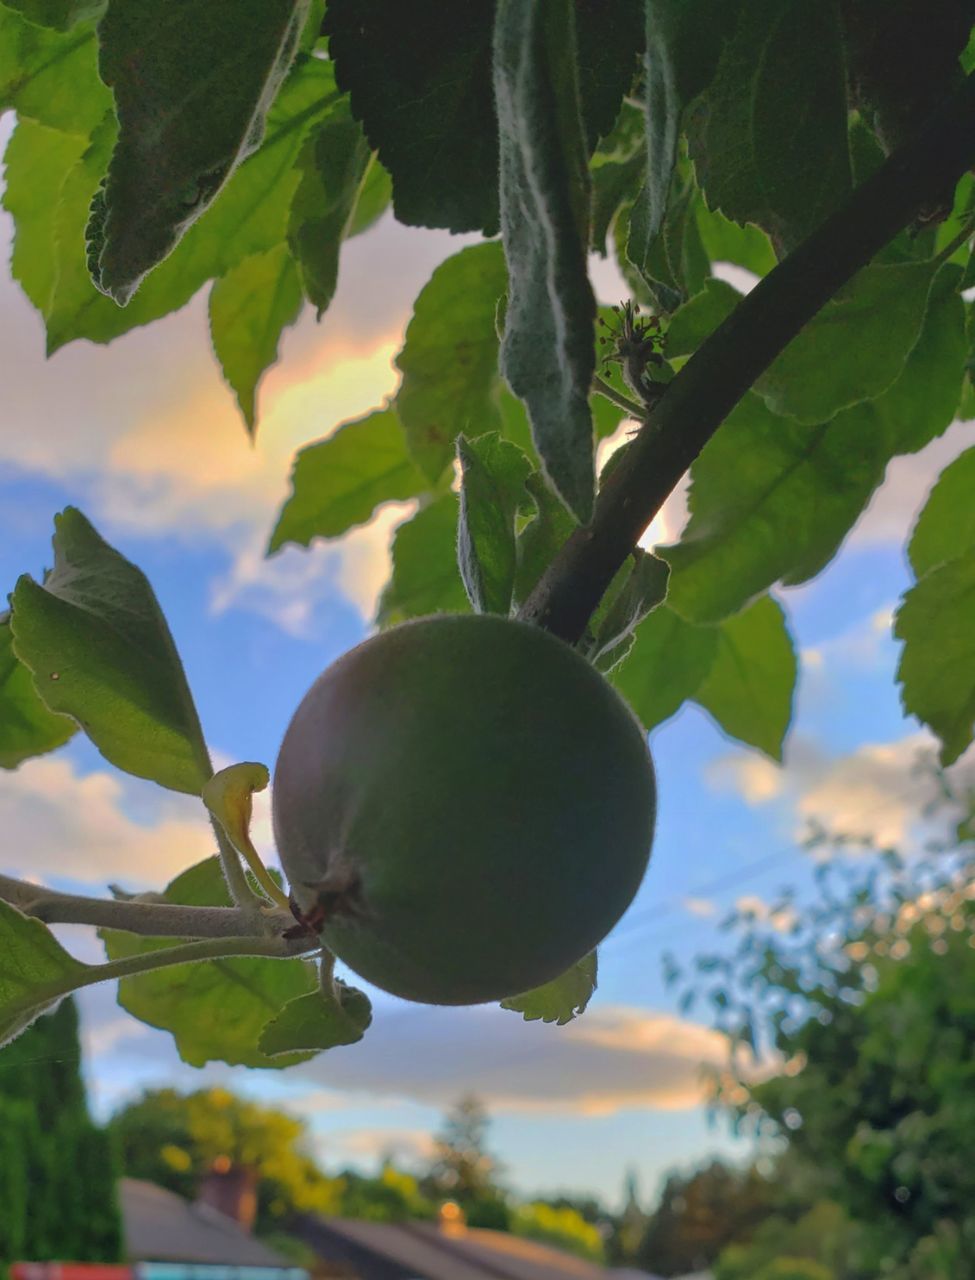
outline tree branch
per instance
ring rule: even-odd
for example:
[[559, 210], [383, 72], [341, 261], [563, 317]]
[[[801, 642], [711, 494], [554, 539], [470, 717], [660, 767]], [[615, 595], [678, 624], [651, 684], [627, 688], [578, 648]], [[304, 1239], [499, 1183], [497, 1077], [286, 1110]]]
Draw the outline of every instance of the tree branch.
[[[237, 938], [254, 933], [255, 919], [253, 910], [248, 908], [189, 906], [160, 902], [102, 899], [64, 893], [0, 875], [0, 899], [10, 903], [24, 913], [48, 924], [71, 923], [118, 929], [145, 936], [199, 938]], [[286, 912], [268, 910], [260, 914], [268, 926], [268, 935], [279, 934], [295, 923]]]
[[606, 588], [674, 487], [739, 400], [800, 330], [890, 239], [943, 197], [975, 159], [975, 77], [971, 75], [956, 94], [833, 215], [750, 292], [677, 375], [599, 494], [592, 524], [574, 531], [521, 608], [520, 618], [544, 627], [572, 644], [578, 640]]

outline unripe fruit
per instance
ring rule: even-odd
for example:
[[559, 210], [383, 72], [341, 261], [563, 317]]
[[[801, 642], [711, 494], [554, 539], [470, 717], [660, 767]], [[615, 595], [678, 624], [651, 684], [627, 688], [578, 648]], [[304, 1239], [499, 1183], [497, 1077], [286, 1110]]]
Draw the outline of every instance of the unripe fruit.
[[407, 999], [443, 1004], [471, 1004], [520, 993], [551, 980], [589, 952], [617, 922], [638, 889], [649, 858], [655, 815], [655, 779], [643, 729], [613, 688], [572, 648], [540, 629], [496, 616], [441, 616], [408, 623], [369, 639], [331, 665], [308, 691], [286, 732], [274, 776], [273, 821], [280, 858], [297, 905], [308, 917], [323, 916], [322, 941], [367, 982]]

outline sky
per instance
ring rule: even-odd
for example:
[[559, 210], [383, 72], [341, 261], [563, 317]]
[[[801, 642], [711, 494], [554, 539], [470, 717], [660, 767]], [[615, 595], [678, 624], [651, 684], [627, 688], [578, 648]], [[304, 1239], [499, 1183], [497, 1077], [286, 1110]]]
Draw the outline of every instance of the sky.
[[[282, 1073], [182, 1065], [167, 1034], [138, 1023], [118, 1008], [111, 984], [81, 992], [86, 1065], [93, 1107], [102, 1118], [145, 1087], [224, 1085], [306, 1117], [323, 1167], [372, 1166], [387, 1151], [407, 1164], [422, 1159], [444, 1111], [465, 1092], [477, 1092], [492, 1114], [491, 1146], [518, 1192], [591, 1191], [619, 1204], [625, 1172], [632, 1168], [649, 1203], [669, 1168], [692, 1166], [714, 1154], [744, 1160], [748, 1147], [708, 1117], [700, 1068], [722, 1062], [723, 1043], [707, 1025], [681, 1015], [661, 973], [664, 950], [684, 960], [721, 944], [718, 922], [736, 903], [763, 912], [784, 885], [809, 883], [810, 857], [800, 844], [811, 823], [907, 846], [920, 839], [927, 784], [911, 771], [928, 735], [901, 714], [893, 678], [898, 653], [890, 634], [891, 611], [910, 580], [901, 545], [924, 495], [943, 466], [972, 441], [973, 424], [958, 425], [919, 455], [892, 463], [887, 481], [831, 566], [812, 583], [781, 593], [803, 663], [794, 723], [782, 768], [725, 738], [703, 711], [688, 707], [650, 737], [661, 797], [651, 868], [634, 904], [600, 951], [600, 987], [586, 1015], [563, 1029], [531, 1023], [496, 1008], [442, 1009], [413, 1005], [374, 992], [375, 1022], [363, 1041]], [[68, 503], [79, 506], [107, 539], [147, 572], [174, 632], [216, 761], [273, 760], [291, 713], [315, 675], [366, 634], [388, 568], [390, 533], [411, 508], [394, 504], [342, 540], [263, 558], [295, 449], [378, 405], [397, 385], [393, 361], [415, 296], [438, 262], [467, 242], [462, 238], [401, 227], [389, 218], [343, 249], [338, 297], [319, 325], [309, 312], [284, 338], [281, 361], [261, 386], [258, 440], [251, 446], [210, 350], [203, 293], [177, 314], [102, 347], [74, 344], [45, 361], [42, 323], [4, 267], [0, 279], [0, 602], [23, 571], [38, 576], [51, 559], [52, 516]], [[77, 737], [63, 750], [0, 774], [0, 870], [72, 891], [98, 893], [112, 881], [134, 890], [158, 887], [214, 850], [200, 803], [117, 772]], [[71, 926], [59, 934], [80, 959], [98, 961], [101, 949], [88, 931]], [[602, 302], [624, 294], [612, 266], [596, 261], [593, 273]], [[652, 530], [661, 542], [677, 535], [684, 515], [678, 495]], [[267, 793], [257, 798], [255, 837], [273, 863]], [[11, 226], [2, 214], [3, 260], [8, 262]]]

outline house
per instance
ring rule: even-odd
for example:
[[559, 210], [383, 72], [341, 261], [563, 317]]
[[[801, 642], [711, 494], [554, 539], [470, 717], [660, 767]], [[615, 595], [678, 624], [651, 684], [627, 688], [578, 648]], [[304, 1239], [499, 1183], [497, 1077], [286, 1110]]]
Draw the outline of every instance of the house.
[[[617, 1280], [619, 1273], [551, 1247], [499, 1231], [470, 1228], [454, 1223], [448, 1226], [416, 1221], [387, 1223], [307, 1216], [295, 1223], [293, 1234], [316, 1253], [324, 1268], [318, 1274], [358, 1280]], [[628, 1272], [631, 1277], [643, 1274]]]
[[307, 1280], [307, 1273], [293, 1266], [287, 1259], [250, 1234], [244, 1226], [203, 1197], [192, 1203], [173, 1193], [149, 1182], [125, 1178], [120, 1181], [119, 1192], [127, 1254], [141, 1280], [176, 1280], [192, 1269], [193, 1280], [208, 1280], [209, 1268], [220, 1267], [226, 1277], [226, 1268], [260, 1268], [262, 1273], [260, 1280]]

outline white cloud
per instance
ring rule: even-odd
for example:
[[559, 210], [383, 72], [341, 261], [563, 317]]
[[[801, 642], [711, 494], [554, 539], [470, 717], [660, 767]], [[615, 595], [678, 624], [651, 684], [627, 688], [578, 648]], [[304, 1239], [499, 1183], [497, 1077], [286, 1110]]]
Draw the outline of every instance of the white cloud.
[[117, 775], [102, 771], [79, 775], [71, 761], [62, 757], [45, 757], [24, 762], [16, 772], [0, 772], [0, 829], [4, 834], [3, 871], [15, 875], [28, 875], [46, 882], [63, 879], [102, 886], [114, 880], [134, 889], [163, 887], [177, 872], [214, 853], [214, 839], [198, 801], [159, 791], [153, 795], [156, 819], [151, 825], [136, 821], [125, 813], [127, 787], [147, 788], [149, 784], [123, 782]]
[[[924, 810], [939, 796], [937, 786], [923, 760], [932, 760], [937, 746], [930, 734], [922, 731], [889, 743], [867, 743], [847, 755], [830, 757], [808, 740], [796, 737], [789, 747], [784, 768], [744, 753], [725, 756], [714, 765], [708, 776], [713, 786], [733, 788], [752, 806], [778, 801], [788, 805], [795, 816], [795, 838], [802, 838], [817, 827], [831, 834], [869, 839], [882, 846], [907, 846], [927, 832], [931, 821]], [[975, 784], [975, 750], [970, 751], [948, 773], [961, 789]]]
[[727, 1043], [717, 1032], [671, 1015], [624, 1007], [593, 1009], [565, 1028], [526, 1022], [512, 1014], [483, 1006], [444, 1010], [432, 1008], [379, 1011], [367, 1037], [356, 1045], [326, 1055], [295, 1071], [329, 1088], [377, 1097], [406, 1099], [439, 1107], [451, 1106], [460, 1089], [478, 1094], [491, 1110], [604, 1116], [626, 1108], [675, 1110], [699, 1105], [707, 1096], [701, 1068], [721, 1066], [726, 1060]]

